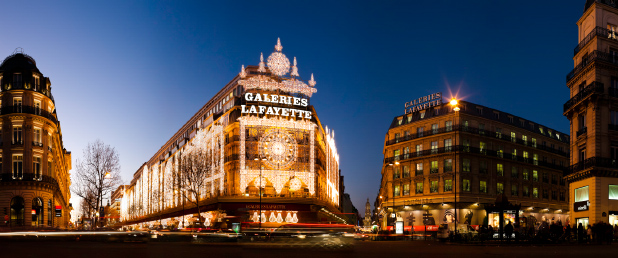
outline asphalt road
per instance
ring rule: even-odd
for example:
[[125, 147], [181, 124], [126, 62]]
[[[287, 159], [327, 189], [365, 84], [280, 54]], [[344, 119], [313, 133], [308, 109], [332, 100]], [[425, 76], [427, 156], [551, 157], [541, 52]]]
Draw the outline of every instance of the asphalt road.
[[55, 241], [18, 241], [16, 242], [0, 242], [0, 251], [1, 257], [70, 257], [90, 258], [103, 257], [107, 258], [126, 257], [161, 257], [165, 258], [186, 257], [263, 257], [272, 258], [287, 257], [296, 258], [309, 257], [314, 258], [337, 257], [468, 257], [583, 257], [615, 257], [618, 252], [618, 244], [611, 245], [575, 245], [571, 246], [559, 245], [535, 246], [525, 245], [491, 246], [459, 245], [435, 242], [413, 241], [370, 242], [370, 241], [356, 243], [351, 250], [343, 251], [297, 248], [280, 248], [264, 247], [259, 245], [245, 246], [230, 243], [226, 244], [195, 244], [180, 242], [116, 243], [93, 242], [83, 241], [78, 242], [70, 241], [59, 242]]

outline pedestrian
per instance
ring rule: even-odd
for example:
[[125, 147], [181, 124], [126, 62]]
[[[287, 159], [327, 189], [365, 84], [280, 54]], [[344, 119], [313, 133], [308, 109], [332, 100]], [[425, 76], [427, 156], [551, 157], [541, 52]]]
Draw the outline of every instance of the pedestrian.
[[568, 242], [570, 242], [571, 231], [571, 227], [570, 224], [567, 224], [566, 229], [565, 227], [564, 239]]
[[579, 243], [582, 243], [584, 238], [584, 228], [582, 223], [579, 223], [577, 229], [577, 239]]
[[590, 225], [588, 225], [587, 228], [586, 232], [587, 232], [586, 242], [592, 243], [592, 237], [593, 233], [592, 229]]
[[490, 241], [492, 238], [493, 240], [494, 231], [493, 227], [492, 227], [490, 224], [488, 228], [488, 233]]
[[508, 223], [504, 228], [507, 240], [508, 241], [510, 242], [511, 236], [512, 238], [513, 230], [514, 230], [513, 226], [510, 221], [510, 219]]

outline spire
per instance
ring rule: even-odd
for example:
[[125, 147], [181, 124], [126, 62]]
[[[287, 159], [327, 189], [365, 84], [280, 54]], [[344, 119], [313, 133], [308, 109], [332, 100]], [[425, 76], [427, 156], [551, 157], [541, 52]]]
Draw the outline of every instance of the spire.
[[313, 72], [311, 75], [311, 78], [308, 82], [309, 86], [314, 87], [316, 85], [316, 81], [314, 79]]
[[261, 72], [266, 72], [264, 60], [263, 55], [263, 53], [261, 53], [259, 66], [258, 71]]
[[244, 79], [245, 78], [247, 74], [245, 70], [244, 65], [242, 65], [241, 70], [241, 72], [239, 74], [240, 77]]
[[277, 43], [276, 47], [275, 45], [275, 50], [279, 52], [283, 51], [282, 50], [282, 46], [280, 40], [280, 38], [278, 38]]
[[292, 76], [299, 76], [298, 71], [296, 57], [294, 57], [294, 60], [291, 73], [289, 74]]

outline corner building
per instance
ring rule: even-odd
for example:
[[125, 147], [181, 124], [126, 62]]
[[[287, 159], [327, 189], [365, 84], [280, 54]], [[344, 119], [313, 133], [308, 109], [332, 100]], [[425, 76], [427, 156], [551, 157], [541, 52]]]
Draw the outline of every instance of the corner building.
[[568, 163], [568, 135], [523, 118], [477, 104], [463, 101], [459, 102], [460, 111], [454, 111], [451, 105], [440, 100], [430, 105], [424, 105], [423, 110], [409, 109], [406, 104], [406, 115], [395, 117], [385, 137], [381, 185], [376, 202], [380, 228], [390, 229], [396, 221], [403, 221], [405, 230], [426, 231], [437, 231], [437, 225], [446, 224], [454, 231], [455, 222], [470, 225], [476, 229], [483, 224], [484, 219], [498, 231], [500, 213], [487, 212], [488, 207], [495, 204], [498, 196], [503, 200], [507, 198], [511, 204], [518, 205], [521, 209], [502, 214], [504, 221], [513, 221], [519, 217], [523, 227], [533, 228], [536, 222], [550, 221], [566, 223], [568, 219], [568, 190], [562, 178], [564, 169]]
[[343, 222], [343, 218], [337, 215], [340, 197], [339, 186], [339, 160], [333, 131], [323, 126], [310, 102], [311, 96], [317, 92], [312, 74], [309, 81], [303, 82], [300, 78], [295, 57], [293, 63], [282, 53], [282, 46], [279, 41], [266, 63], [261, 55], [259, 66], [242, 67], [241, 73], [226, 85], [210, 100], [136, 172], [122, 199], [121, 209], [123, 224], [131, 227], [144, 228], [156, 226], [171, 227], [188, 227], [187, 223], [196, 219], [197, 207], [181, 197], [177, 188], [179, 155], [190, 146], [206, 147], [213, 158], [209, 163], [213, 171], [206, 181], [204, 199], [200, 201], [201, 215], [206, 221], [205, 226], [214, 228], [231, 227], [233, 223], [257, 223], [261, 220], [263, 228], [288, 223]]
[[63, 148], [62, 134], [56, 111], [55, 102], [51, 92], [51, 81], [39, 71], [33, 58], [23, 53], [15, 53], [4, 60], [0, 66], [0, 107], [0, 205], [2, 214], [0, 226], [7, 226], [14, 230], [45, 227], [67, 228], [70, 220], [70, 185], [71, 153]]
[[618, 6], [615, 1], [600, 1], [586, 0], [583, 16], [577, 21], [579, 42], [574, 51], [574, 68], [566, 78], [571, 97], [564, 105], [564, 115], [570, 120], [571, 140], [571, 165], [565, 178], [569, 183], [570, 205], [572, 209], [571, 216], [576, 226], [581, 222], [584, 226], [602, 221], [614, 225], [618, 224], [618, 61]]

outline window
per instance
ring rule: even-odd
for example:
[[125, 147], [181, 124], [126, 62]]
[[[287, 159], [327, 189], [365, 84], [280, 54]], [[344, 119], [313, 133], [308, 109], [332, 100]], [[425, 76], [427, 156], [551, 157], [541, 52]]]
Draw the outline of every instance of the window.
[[400, 151], [398, 148], [397, 150], [393, 150], [393, 156], [395, 161], [398, 161], [400, 157], [399, 158], [400, 152]]
[[553, 190], [551, 192], [551, 199], [553, 200], [557, 200], [557, 191]]
[[485, 131], [485, 124], [481, 123], [479, 123], [479, 133], [480, 135], [484, 135]]
[[14, 175], [12, 175], [15, 180], [15, 178], [22, 179], [23, 177], [23, 155], [13, 155], [13, 171], [12, 169], [13, 174]]
[[451, 172], [452, 172], [453, 168], [452, 161], [452, 159], [444, 159], [444, 162], [443, 167], [444, 165], [443, 171], [444, 173]]
[[513, 184], [511, 188], [511, 196], [518, 196], [518, 186]]
[[410, 194], [410, 184], [407, 183], [403, 185], [403, 195], [406, 196]]
[[52, 161], [48, 161], [48, 175], [51, 176], [53, 175], [53, 170]]
[[410, 154], [409, 156], [410, 151], [410, 147], [405, 147], [404, 150], [403, 155], [404, 155], [403, 159], [407, 159], [410, 158]]
[[399, 185], [395, 185], [394, 188], [394, 197], [398, 197], [400, 194], [400, 187]]
[[503, 194], [504, 192], [504, 187], [503, 183], [498, 182], [497, 185], [497, 190], [496, 188], [497, 194]]
[[528, 162], [529, 154], [527, 151], [523, 151], [522, 154], [524, 155], [522, 155], [524, 159], [524, 161]]
[[538, 165], [538, 154], [533, 154], [533, 165]]
[[612, 200], [618, 200], [618, 185], [609, 185], [609, 199]]
[[536, 148], [537, 147], [536, 142], [536, 138], [533, 138], [531, 139], [532, 147]]
[[22, 144], [22, 127], [20, 126], [13, 126], [13, 144]]
[[517, 151], [518, 150], [514, 149], [512, 151], [512, 156], [511, 156], [513, 160], [517, 160]]
[[423, 192], [423, 183], [421, 182], [417, 182], [416, 185], [416, 194], [422, 194]]
[[481, 141], [479, 143], [479, 152], [482, 154], [486, 154], [486, 143]]
[[447, 132], [452, 131], [452, 127], [453, 123], [452, 121], [446, 121], [445, 124], [445, 128]]
[[514, 178], [518, 178], [518, 171], [517, 167], [513, 166], [512, 165], [511, 177]]
[[543, 189], [543, 198], [545, 199], [549, 199], [548, 190], [547, 189]]
[[431, 144], [431, 153], [433, 154], [437, 154], [438, 152], [438, 141], [432, 141]]
[[610, 24], [608, 22], [607, 26], [608, 32], [608, 38], [615, 39], [616, 39], [618, 35], [618, 27], [617, 29], [616, 25]]
[[423, 148], [421, 143], [420, 145], [416, 145], [416, 152], [417, 156], [420, 156], [418, 157], [422, 156], [422, 152]]
[[41, 157], [34, 157], [33, 160], [33, 166], [34, 178], [40, 180], [42, 179], [41, 164]]
[[403, 165], [403, 178], [411, 177], [410, 176], [410, 171], [409, 166], [405, 165], [404, 167]]
[[500, 128], [496, 128], [496, 138], [500, 138], [498, 139], [502, 138], [502, 129]]
[[529, 187], [527, 186], [523, 186], [523, 196], [526, 197], [530, 197]]
[[538, 182], [538, 172], [537, 170], [533, 170], [533, 180], [534, 182]]
[[511, 132], [511, 140], [512, 142], [516, 142], [516, 133], [515, 132]]
[[33, 134], [34, 141], [34, 145], [41, 146], [42, 146], [41, 139], [41, 129], [39, 128], [35, 128]]
[[533, 196], [534, 198], [538, 198], [538, 188], [534, 187], [533, 190]]
[[529, 174], [528, 169], [525, 169], [524, 167], [523, 171], [522, 176], [523, 174], [523, 180], [529, 180]]
[[574, 196], [575, 194], [574, 201], [575, 202], [588, 201], [589, 199], [589, 187], [587, 186], [583, 186], [585, 187], [581, 187], [574, 190]]
[[503, 164], [498, 163], [497, 166], [497, 171], [496, 171], [498, 176], [503, 176]]
[[463, 127], [463, 131], [468, 131], [468, 127], [469, 125], [467, 119], [465, 122], [464, 120]]
[[450, 152], [452, 149], [452, 139], [446, 139], [445, 138], [444, 143], [445, 152]]
[[417, 137], [423, 137], [423, 127], [418, 127], [417, 130]]
[[464, 158], [463, 161], [463, 172], [470, 172], [471, 170], [471, 168], [470, 159], [468, 159]]
[[579, 162], [583, 162], [585, 160], [586, 156], [586, 151], [584, 147], [583, 150], [582, 148], [579, 152]]
[[558, 183], [558, 180], [556, 175], [552, 175], [552, 178], [551, 183], [555, 185], [559, 184]]
[[423, 175], [423, 164], [422, 162], [420, 163], [416, 163], [416, 170], [415, 174], [416, 176], [420, 175]]
[[542, 175], [542, 179], [543, 183], [549, 183], [549, 181], [548, 176], [546, 172], [543, 172]]
[[487, 193], [487, 185], [486, 181], [480, 181], [479, 184], [479, 192], [482, 193]]
[[[397, 144], [400, 140], [400, 134], [399, 133], [395, 133], [394, 138], [395, 136], [395, 141]], [[399, 121], [401, 121], [400, 119]]]
[[453, 191], [452, 190], [452, 179], [444, 179], [444, 190], [442, 191], [447, 192]]
[[420, 119], [424, 119], [425, 117], [426, 110], [425, 112], [424, 110], [420, 112]]
[[36, 115], [41, 115], [41, 105], [40, 101], [35, 101], [34, 104], [34, 110]]
[[432, 133], [433, 134], [438, 134], [438, 124], [433, 124], [431, 125]]
[[52, 199], [48, 200], [48, 211], [47, 209], [48, 215], [48, 226], [52, 226], [53, 222], [52, 207], [52, 200], [50, 200]]
[[487, 162], [483, 160], [484, 161], [480, 161], [479, 169], [479, 173], [483, 174], [487, 174], [488, 172], [487, 166]]
[[504, 151], [503, 150], [503, 146], [498, 145], [500, 146], [498, 146], [497, 155], [498, 157], [503, 158]]
[[431, 165], [430, 172], [431, 174], [436, 173], [440, 172], [439, 171], [438, 165], [438, 161], [436, 160], [432, 161], [431, 160]]
[[393, 169], [393, 179], [397, 179], [400, 178], [399, 168], [398, 166], [394, 166]]
[[469, 192], [470, 192], [470, 180], [468, 179], [463, 179], [462, 187], [462, 191]]
[[468, 152], [470, 151], [470, 144], [469, 139], [463, 139], [463, 151]]
[[476, 107], [477, 113], [481, 115], [483, 114], [483, 108], [481, 107]]
[[13, 75], [13, 85], [15, 89], [21, 89], [23, 87], [22, 80], [22, 75], [20, 73], [16, 73], [14, 74]]
[[565, 193], [566, 192], [562, 191], [560, 193], [560, 201], [565, 201]]
[[438, 191], [438, 182], [437, 180], [433, 180], [432, 182], [431, 180], [430, 187], [430, 193], [437, 193]]
[[577, 119], [578, 123], [578, 130], [580, 131], [585, 128], [586, 128], [586, 118], [585, 120], [586, 114], [584, 113], [580, 113], [582, 114], [579, 114]]
[[14, 97], [16, 98], [13, 98], [13, 106], [14, 112], [21, 113], [22, 111], [22, 98], [18, 97]]
[[527, 145], [527, 136], [526, 135], [522, 135], [522, 140], [524, 145]]

